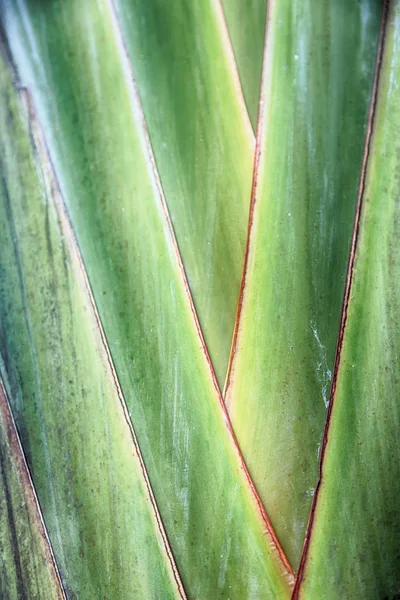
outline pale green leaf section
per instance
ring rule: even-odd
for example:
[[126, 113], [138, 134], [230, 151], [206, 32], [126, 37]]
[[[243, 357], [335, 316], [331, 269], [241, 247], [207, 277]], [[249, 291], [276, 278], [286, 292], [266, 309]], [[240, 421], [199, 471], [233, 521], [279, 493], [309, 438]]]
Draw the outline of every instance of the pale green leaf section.
[[244, 255], [254, 155], [254, 137], [243, 100], [234, 60], [219, 0], [115, 0], [138, 87], [157, 165], [200, 323], [221, 389], [225, 378], [236, 313]]
[[0, 380], [0, 597], [9, 600], [65, 600], [65, 596], [54, 560], [35, 495], [30, 477], [3, 386]]
[[270, 0], [261, 104], [262, 108], [257, 154], [250, 237], [237, 337], [234, 341], [226, 398], [234, 429], [251, 474], [275, 529], [293, 567], [298, 565], [311, 503], [318, 475], [319, 450], [328, 401], [350, 244], [379, 31], [381, 3], [374, 0]]
[[[35, 2], [0, 2], [1, 13], [14, 58], [23, 83], [29, 86], [73, 223], [113, 359], [171, 546], [189, 598], [236, 599], [288, 598], [292, 578], [268, 528], [268, 524], [254, 494], [230, 430], [228, 421], [199, 335], [149, 146], [128, 58], [112, 3], [108, 1]], [[79, 331], [79, 339], [84, 346], [87, 335]], [[108, 481], [103, 493], [113, 488]], [[82, 453], [87, 448], [82, 439]]]
[[222, 0], [225, 15], [230, 37], [235, 55], [240, 79], [246, 104], [254, 131], [256, 131], [260, 90], [261, 84], [262, 62], [265, 37], [265, 30], [268, 0]]
[[342, 348], [322, 470], [322, 481], [317, 500], [303, 582], [296, 598], [307, 600], [337, 600], [348, 599], [380, 600], [397, 598], [400, 590], [400, 367], [400, 202], [399, 184], [400, 162], [400, 1], [390, 2], [378, 92], [361, 214], [360, 226]]
[[[176, 574], [143, 469], [127, 415], [119, 397], [90, 296], [68, 222], [60, 207], [61, 199], [43, 148], [38, 141], [35, 152], [18, 97], [13, 86], [10, 73], [1, 61], [0, 68], [0, 227], [2, 234], [0, 252], [0, 371], [5, 383], [66, 591], [69, 599], [91, 600], [103, 598], [174, 599], [182, 598], [175, 581]], [[20, 566], [22, 573], [16, 573], [18, 599], [28, 598], [29, 578]], [[15, 530], [15, 560], [19, 561], [18, 546], [26, 544], [21, 530]], [[33, 544], [30, 549], [32, 563], [38, 565], [41, 558]], [[13, 501], [5, 490], [4, 510], [13, 511]], [[45, 597], [47, 583], [44, 577], [36, 598]], [[11, 568], [6, 572], [12, 586]], [[1, 597], [13, 598], [11, 586], [10, 592]], [[20, 521], [26, 517], [21, 507]], [[32, 135], [37, 133], [34, 122]], [[2, 552], [0, 562], [7, 556]]]

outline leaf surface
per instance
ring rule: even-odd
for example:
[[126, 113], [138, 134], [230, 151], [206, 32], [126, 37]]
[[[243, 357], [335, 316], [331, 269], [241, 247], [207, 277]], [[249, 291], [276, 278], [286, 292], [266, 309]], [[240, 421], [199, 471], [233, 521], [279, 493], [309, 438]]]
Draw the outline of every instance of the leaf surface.
[[230, 37], [235, 55], [244, 96], [246, 104], [254, 131], [256, 130], [262, 71], [262, 61], [264, 45], [267, 8], [267, 0], [231, 0], [222, 1]]
[[230, 372], [227, 384], [226, 400], [235, 432], [251, 474], [275, 529], [293, 567], [298, 565], [308, 516], [318, 475], [318, 457], [329, 395], [350, 243], [379, 30], [381, 3], [374, 0], [320, 0], [275, 0], [270, 2], [262, 92], [262, 111], [258, 136], [248, 250]]
[[234, 440], [217, 386], [212, 374], [188, 292], [149, 143], [118, 19], [110, 1], [83, 3], [76, 1], [66, 3], [6, 2], [1, 5], [5, 27], [22, 81], [31, 90], [65, 200], [69, 209], [112, 356], [171, 546], [189, 598], [288, 598], [292, 578], [252, 488]]
[[0, 596], [9, 600], [65, 600], [65, 596], [54, 559], [30, 477], [3, 385], [0, 381], [0, 550]]
[[400, 487], [400, 406], [399, 354], [400, 350], [400, 214], [399, 194], [400, 144], [398, 133], [400, 112], [400, 1], [390, 2], [383, 46], [383, 58], [380, 69], [377, 99], [365, 177], [362, 187], [361, 217], [355, 232], [355, 257], [350, 269], [343, 324], [343, 340], [339, 347], [332, 405], [325, 435], [320, 487], [314, 505], [298, 588], [294, 597], [308, 600], [354, 598], [370, 600], [398, 597], [400, 586], [400, 509], [399, 505]]
[[[5, 383], [66, 591], [69, 599], [128, 598], [133, 592], [136, 598], [172, 599], [183, 598], [166, 538], [160, 527], [159, 518], [125, 409], [120, 399], [101, 335], [78, 253], [51, 168], [38, 136], [37, 126], [31, 113], [31, 137], [9, 72], [2, 62], [0, 66], [0, 227], [2, 234], [0, 253], [0, 371]], [[32, 563], [41, 560], [32, 545]], [[45, 593], [47, 584], [45, 578], [40, 583], [40, 593]], [[22, 573], [21, 586], [28, 585], [30, 579]], [[38, 138], [34, 148], [31, 143], [32, 136]], [[16, 531], [18, 543], [25, 543]], [[5, 499], [10, 511], [13, 506]]]
[[195, 2], [184, 0], [150, 0], [115, 0], [122, 30], [133, 68], [157, 166], [199, 319], [221, 389], [225, 378], [236, 312], [244, 254], [254, 152], [254, 137], [245, 107], [219, 0]]

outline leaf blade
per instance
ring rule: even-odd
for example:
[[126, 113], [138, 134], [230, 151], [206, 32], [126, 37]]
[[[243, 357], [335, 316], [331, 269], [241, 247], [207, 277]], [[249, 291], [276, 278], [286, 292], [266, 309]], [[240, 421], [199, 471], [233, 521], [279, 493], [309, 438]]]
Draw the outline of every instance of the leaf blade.
[[111, 2], [75, 3], [61, 5], [27, 3], [30, 12], [21, 11], [8, 3], [4, 3], [4, 22], [23, 81], [32, 91], [58, 177], [71, 215], [116, 369], [170, 542], [189, 597], [241, 597], [249, 595], [288, 597], [292, 579], [268, 531], [231, 434], [229, 423], [199, 337], [163, 203], [133, 82], [130, 75]]
[[174, 0], [167, 5], [161, 0], [144, 3], [139, 0], [115, 0], [128, 53], [132, 64], [158, 170], [199, 319], [216, 374], [221, 387], [225, 377], [234, 323], [244, 250], [253, 161], [254, 138], [242, 97], [228, 36], [224, 30], [223, 18], [218, 0], [189, 4], [183, 0]]
[[269, 3], [269, 20], [266, 42], [261, 120], [259, 134], [247, 256], [230, 370], [226, 386], [226, 401], [233, 425], [250, 471], [277, 534], [293, 566], [299, 562], [309, 510], [318, 475], [318, 455], [331, 379], [353, 217], [357, 196], [358, 174], [354, 176], [354, 164], [361, 164], [363, 134], [378, 39], [380, 8], [375, 2], [296, 3], [277, 0]]
[[248, 111], [254, 131], [256, 132], [259, 99], [260, 93], [262, 69], [262, 60], [264, 45], [266, 17], [268, 0], [254, 0], [244, 3], [239, 0], [223, 0], [222, 2], [232, 44], [235, 53], [239, 74]]
[[[126, 596], [133, 590], [138, 597], [184, 598], [175, 577], [142, 468], [108, 365], [79, 257], [67, 220], [60, 209], [61, 202], [56, 182], [52, 179], [51, 168], [39, 144], [33, 147], [9, 73], [1, 63], [1, 172], [3, 183], [0, 207], [3, 240], [0, 259], [1, 269], [0, 290], [2, 375], [7, 383], [14, 413], [23, 442], [67, 594], [69, 598], [89, 598], [105, 596]], [[32, 122], [32, 137], [37, 138], [37, 126]]]
[[42, 600], [62, 600], [66, 598], [42, 518], [18, 436], [2, 382], [0, 382], [0, 473], [2, 493], [0, 499], [0, 534], [1, 546], [0, 569], [0, 590], [2, 597], [15, 600], [21, 597]]
[[[398, 141], [394, 127], [398, 121], [400, 102], [398, 90], [400, 78], [399, 44], [400, 36], [400, 3], [386, 3], [382, 31], [383, 56], [380, 64], [376, 104], [371, 119], [372, 136], [366, 147], [368, 154], [364, 181], [361, 188], [362, 198], [360, 222], [356, 224], [355, 255], [349, 269], [349, 283], [344, 315], [342, 344], [338, 348], [337, 367], [330, 417], [326, 427], [324, 452], [322, 457], [320, 486], [314, 503], [302, 565], [294, 598], [317, 598], [320, 590], [329, 586], [332, 598], [361, 596], [366, 598], [395, 597], [399, 588], [399, 548], [396, 533], [400, 519], [398, 508], [398, 411], [397, 351], [399, 343], [399, 290], [397, 274], [399, 266], [398, 237]], [[334, 560], [326, 564], [325, 573], [318, 573], [317, 569], [327, 553], [334, 554]], [[328, 520], [334, 513], [336, 522], [329, 524]], [[323, 536], [330, 537], [329, 547]]]

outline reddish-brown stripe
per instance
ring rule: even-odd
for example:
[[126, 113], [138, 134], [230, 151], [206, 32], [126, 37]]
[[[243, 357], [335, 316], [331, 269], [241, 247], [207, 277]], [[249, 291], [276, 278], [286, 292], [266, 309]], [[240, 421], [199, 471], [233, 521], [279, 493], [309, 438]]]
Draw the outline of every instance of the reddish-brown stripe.
[[380, 73], [383, 53], [388, 14], [389, 0], [384, 0], [377, 54], [367, 126], [360, 176], [355, 217], [348, 264], [344, 297], [342, 308], [340, 326], [338, 336], [334, 369], [329, 404], [322, 442], [319, 471], [319, 476], [310, 513], [298, 572], [291, 600], [299, 600], [304, 573], [307, 561], [313, 528], [323, 476], [323, 469], [333, 412], [337, 381], [340, 364], [344, 335], [347, 321], [348, 309], [353, 278], [353, 272], [359, 234], [360, 219], [364, 195], [367, 169], [376, 108]]
[[226, 379], [223, 392], [223, 395], [227, 404], [228, 391], [230, 386], [233, 373], [233, 365], [237, 348], [238, 335], [245, 291], [249, 256], [256, 201], [261, 153], [261, 138], [264, 127], [265, 105], [265, 85], [267, 65], [267, 56], [270, 50], [269, 46], [272, 42], [271, 38], [272, 36], [269, 31], [271, 18], [272, 5], [275, 0], [270, 0], [268, 4], [264, 48], [261, 88], [259, 104], [254, 164], [252, 185], [250, 201], [247, 235], [243, 269], [239, 295], [238, 305], [234, 328], [231, 350], [229, 358]]
[[66, 600], [66, 594], [64, 590], [49, 537], [47, 531], [29, 470], [22, 447], [5, 389], [2, 381], [0, 379], [0, 409], [6, 428], [7, 439], [11, 449], [13, 457], [17, 465], [19, 474], [22, 478], [24, 485], [25, 496], [31, 511], [43, 542], [46, 561], [50, 566], [57, 589], [59, 600]]

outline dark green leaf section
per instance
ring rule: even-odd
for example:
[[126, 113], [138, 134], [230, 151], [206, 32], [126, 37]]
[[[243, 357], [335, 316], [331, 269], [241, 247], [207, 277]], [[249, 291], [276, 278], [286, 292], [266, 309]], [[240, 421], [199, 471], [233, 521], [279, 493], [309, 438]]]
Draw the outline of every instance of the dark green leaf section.
[[[2, 233], [0, 254], [0, 371], [3, 376], [68, 598], [89, 600], [108, 598], [172, 599], [180, 596], [152, 500], [124, 409], [119, 399], [70, 229], [63, 213], [58, 210], [61, 200], [43, 151], [38, 145], [42, 167], [38, 164], [24, 116], [9, 73], [1, 62], [0, 67], [0, 229]], [[21, 573], [14, 575], [18, 581], [17, 599], [28, 598], [29, 579], [21, 566]], [[15, 560], [19, 561], [18, 546], [26, 544], [21, 531], [15, 530]], [[3, 496], [2, 505], [5, 510], [13, 511], [13, 500]], [[31, 561], [38, 566], [41, 558], [31, 546]], [[46, 578], [40, 582], [41, 595], [46, 593]], [[11, 581], [13, 574], [11, 568], [6, 572]], [[0, 513], [0, 525], [6, 513]]]
[[222, 0], [223, 7], [236, 60], [241, 83], [246, 104], [254, 130], [256, 130], [261, 81], [262, 65], [268, 0]]
[[[237, 599], [250, 598], [288, 598], [291, 578], [269, 532], [241, 462], [199, 337], [151, 156], [129, 64], [112, 5], [109, 1], [31, 2], [1, 2], [3, 21], [22, 80], [31, 90], [77, 235], [106, 335], [165, 527], [189, 598]], [[85, 331], [78, 329], [82, 355], [87, 356]], [[100, 409], [90, 405], [83, 420], [89, 420]], [[113, 478], [102, 486], [103, 494], [111, 494]], [[70, 332], [59, 341], [67, 345]], [[84, 454], [86, 445], [82, 442], [79, 450]], [[111, 597], [130, 597], [121, 593]], [[65, 456], [66, 467], [72, 462]], [[98, 418], [108, 432], [103, 418]]]
[[322, 468], [322, 480], [317, 499], [310, 541], [300, 593], [295, 596], [305, 600], [336, 600], [359, 598], [367, 600], [394, 600], [400, 593], [400, 352], [400, 142], [399, 134], [400, 110], [400, 1], [390, 2], [384, 49], [365, 185], [358, 239], [343, 342]]
[[309, 512], [318, 475], [319, 452], [330, 389], [359, 178], [379, 31], [381, 3], [374, 0], [272, 0], [269, 7], [261, 114], [248, 254], [238, 327], [226, 397], [234, 428], [251, 474], [280, 540], [293, 566], [298, 566]]
[[7, 600], [63, 600], [65, 597], [44, 526], [28, 470], [2, 383], [0, 381], [0, 598]]
[[224, 384], [236, 313], [245, 246], [254, 152], [254, 138], [243, 101], [239, 82], [219, 0], [190, 1], [186, 0], [116, 0], [127, 46], [132, 63], [159, 173], [200, 322], [221, 389]]

